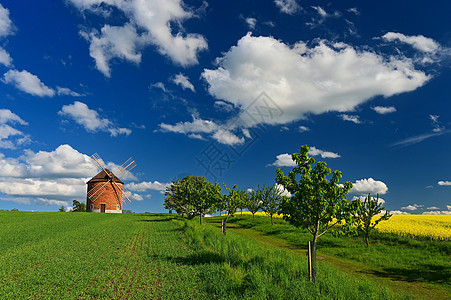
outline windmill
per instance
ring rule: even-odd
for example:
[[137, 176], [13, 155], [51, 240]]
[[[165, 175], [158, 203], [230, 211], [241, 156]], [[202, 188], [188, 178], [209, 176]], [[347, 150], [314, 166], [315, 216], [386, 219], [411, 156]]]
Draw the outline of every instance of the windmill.
[[136, 166], [136, 162], [131, 157], [120, 166], [120, 170], [116, 175], [105, 167], [107, 166], [96, 152], [90, 157], [92, 162], [100, 172], [90, 180], [87, 183], [87, 194], [86, 207], [88, 212], [115, 213], [122, 213], [122, 209], [123, 195], [130, 203], [133, 197], [131, 193], [123, 186], [125, 184], [118, 178], [119, 174], [123, 176]]

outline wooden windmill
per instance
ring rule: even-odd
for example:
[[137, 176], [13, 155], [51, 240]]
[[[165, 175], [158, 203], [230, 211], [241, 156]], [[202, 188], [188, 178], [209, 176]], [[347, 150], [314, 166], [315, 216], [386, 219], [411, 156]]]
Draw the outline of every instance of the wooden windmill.
[[130, 203], [132, 199], [132, 194], [123, 186], [124, 184], [117, 176], [121, 175], [123, 176], [136, 166], [135, 161], [130, 157], [125, 163], [121, 165], [120, 170], [116, 175], [105, 167], [107, 166], [96, 152], [90, 157], [93, 163], [98, 169], [100, 172], [90, 180], [87, 183], [87, 191], [86, 210], [89, 212], [114, 213], [122, 213], [122, 209], [123, 195]]

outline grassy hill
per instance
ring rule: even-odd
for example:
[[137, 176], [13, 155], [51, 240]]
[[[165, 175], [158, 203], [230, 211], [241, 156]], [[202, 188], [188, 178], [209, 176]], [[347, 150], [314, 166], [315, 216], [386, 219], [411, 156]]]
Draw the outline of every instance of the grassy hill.
[[302, 299], [401, 299], [409, 297], [389, 289], [382, 283], [360, 275], [347, 274], [328, 264], [320, 263], [317, 283], [307, 282], [306, 257], [231, 230], [223, 237], [214, 223], [201, 226], [194, 220], [188, 221], [171, 215], [143, 214], [41, 213], [13, 212], [0, 212], [0, 299], [28, 298], [35, 299], [102, 299], [106, 298], [121, 299]]

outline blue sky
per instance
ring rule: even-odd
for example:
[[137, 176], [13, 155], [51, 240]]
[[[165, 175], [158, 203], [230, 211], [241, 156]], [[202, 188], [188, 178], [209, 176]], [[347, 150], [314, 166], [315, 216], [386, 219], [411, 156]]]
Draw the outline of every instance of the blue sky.
[[451, 24], [449, 20], [450, 3], [417, 1], [343, 1], [337, 2], [286, 0], [246, 1], [65, 0], [49, 1], [0, 0], [0, 209], [55, 211], [62, 205], [70, 206], [73, 199], [85, 201], [87, 180], [97, 174], [88, 157], [97, 152], [113, 172], [132, 155], [138, 166], [121, 178], [135, 198], [123, 208], [138, 212], [162, 212], [164, 197], [162, 193], [171, 180], [189, 175], [206, 176], [208, 180], [247, 189], [274, 182], [276, 168], [280, 167], [288, 172], [293, 164], [289, 156], [305, 144], [310, 145], [312, 156], [343, 172], [342, 180], [355, 183], [349, 199], [369, 193], [379, 193], [387, 208], [397, 213], [449, 214], [451, 210], [451, 111], [450, 92]]

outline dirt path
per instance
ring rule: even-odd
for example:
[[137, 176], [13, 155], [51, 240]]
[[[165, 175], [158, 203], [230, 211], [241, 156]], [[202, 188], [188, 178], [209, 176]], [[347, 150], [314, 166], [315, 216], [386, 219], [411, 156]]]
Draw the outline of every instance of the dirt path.
[[[340, 270], [340, 271], [362, 276], [366, 276], [377, 282], [378, 282], [394, 291], [399, 291], [414, 296], [415, 299], [424, 299], [451, 300], [451, 295], [448, 289], [438, 289], [429, 285], [424, 283], [403, 281], [394, 279], [384, 275], [380, 270], [376, 270], [364, 264], [358, 262], [342, 259], [322, 253], [318, 250], [317, 255], [317, 259]], [[286, 241], [286, 240], [271, 236], [266, 235], [260, 232], [251, 229], [241, 228], [231, 224], [227, 229], [258, 241], [264, 244], [291, 252], [300, 255], [306, 256], [306, 250], [302, 249]]]

